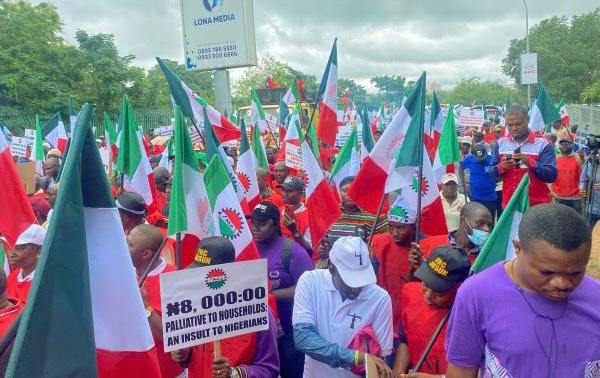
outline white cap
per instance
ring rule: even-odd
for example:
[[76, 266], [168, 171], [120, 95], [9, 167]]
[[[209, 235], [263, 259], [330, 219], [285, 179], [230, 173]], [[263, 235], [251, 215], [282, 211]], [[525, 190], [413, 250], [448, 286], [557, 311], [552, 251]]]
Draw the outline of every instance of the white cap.
[[329, 258], [331, 262], [336, 268], [342, 279], [345, 284], [353, 288], [357, 288], [376, 283], [376, 276], [369, 257], [368, 247], [364, 241], [359, 237], [340, 237], [333, 245], [329, 254]]
[[404, 224], [416, 224], [416, 209], [400, 195], [396, 199], [391, 209], [388, 214], [388, 221]]
[[469, 136], [462, 136], [464, 137], [459, 137], [459, 143], [462, 144], [467, 144], [472, 145], [472, 138]]
[[458, 184], [458, 178], [456, 174], [452, 173], [446, 173], [441, 179], [441, 183], [444, 184], [449, 183], [447, 182], [453, 181]]
[[46, 230], [41, 226], [37, 224], [32, 224], [19, 236], [15, 244], [15, 245], [34, 244], [42, 247], [46, 234]]

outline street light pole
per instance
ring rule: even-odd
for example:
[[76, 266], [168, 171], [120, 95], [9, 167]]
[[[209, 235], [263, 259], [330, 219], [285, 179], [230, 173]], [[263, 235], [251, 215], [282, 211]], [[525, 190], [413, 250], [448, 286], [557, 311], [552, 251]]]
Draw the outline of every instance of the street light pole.
[[[527, 5], [526, 0], [522, 0], [525, 7], [526, 19], [526, 53], [528, 54], [530, 53], [529, 40], [529, 36], [528, 29], [529, 31], [528, 24], [528, 9]], [[527, 83], [527, 97], [528, 105], [531, 106], [531, 85]]]

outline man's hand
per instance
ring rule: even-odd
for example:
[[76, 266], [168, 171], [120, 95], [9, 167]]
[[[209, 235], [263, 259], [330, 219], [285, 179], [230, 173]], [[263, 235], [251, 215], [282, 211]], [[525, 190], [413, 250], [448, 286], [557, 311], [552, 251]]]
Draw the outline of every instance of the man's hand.
[[374, 364], [377, 369], [378, 374], [380, 378], [392, 378], [392, 371], [384, 360], [373, 355], [362, 352], [359, 353], [358, 361], [359, 365], [365, 365], [367, 357], [370, 363]]
[[513, 154], [512, 158], [514, 162], [517, 162], [525, 166], [529, 166], [529, 156], [523, 153], [515, 153], [517, 154]]
[[412, 271], [416, 271], [421, 265], [423, 260], [423, 254], [420, 248], [419, 244], [413, 242], [412, 244], [411, 242], [411, 249], [409, 252], [408, 259], [409, 265]]
[[284, 211], [283, 218], [283, 223], [293, 234], [297, 229], [297, 227], [296, 220], [293, 214], [289, 215], [287, 211]]
[[514, 160], [510, 159], [503, 159], [502, 162], [502, 167], [504, 170], [513, 169], [515, 166]]
[[189, 360], [192, 349], [190, 348], [183, 348], [185, 349], [176, 350], [171, 352], [171, 359], [175, 362], [179, 364], [181, 364], [185, 363]]
[[212, 366], [213, 372], [213, 377], [216, 378], [229, 378], [230, 374], [230, 369], [229, 360], [225, 357], [220, 357], [214, 358]]

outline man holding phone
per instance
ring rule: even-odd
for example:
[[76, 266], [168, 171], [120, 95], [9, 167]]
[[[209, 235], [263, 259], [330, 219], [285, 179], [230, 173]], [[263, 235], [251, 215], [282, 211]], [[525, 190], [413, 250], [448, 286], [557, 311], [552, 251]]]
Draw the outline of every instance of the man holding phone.
[[508, 111], [506, 117], [508, 127], [510, 132], [509, 136], [500, 138], [495, 145], [493, 164], [490, 168], [491, 172], [495, 177], [503, 179], [503, 189], [502, 208], [505, 208], [525, 173], [528, 173], [530, 178], [529, 199], [531, 206], [551, 202], [552, 198], [549, 188], [547, 184], [555, 181], [557, 175], [556, 158], [553, 145], [543, 137], [539, 137], [529, 130], [528, 125], [529, 118], [526, 109], [520, 106], [512, 106]]

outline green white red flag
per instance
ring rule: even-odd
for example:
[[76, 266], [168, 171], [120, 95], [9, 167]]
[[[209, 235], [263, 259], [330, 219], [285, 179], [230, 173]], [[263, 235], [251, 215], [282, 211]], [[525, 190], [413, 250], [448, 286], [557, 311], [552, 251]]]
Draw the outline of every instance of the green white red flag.
[[66, 129], [61, 117], [60, 112], [56, 112], [50, 120], [47, 121], [42, 128], [42, 135], [47, 142], [50, 143], [53, 148], [57, 148], [64, 156], [68, 141], [68, 137]]
[[472, 272], [477, 273], [501, 261], [510, 260], [516, 257], [513, 241], [518, 239], [518, 230], [521, 219], [529, 207], [529, 177], [526, 173], [522, 179], [491, 233], [488, 239], [481, 249], [480, 253], [471, 268]]
[[227, 238], [232, 242], [235, 248], [236, 260], [250, 260], [259, 258], [259, 255], [243, 211], [241, 206], [238, 200], [230, 178], [221, 158], [215, 155], [210, 162], [207, 167], [204, 174], [204, 180], [211, 209], [214, 222], [216, 226], [218, 234]]
[[[269, 164], [267, 159], [265, 146], [262, 137], [260, 129], [256, 127], [252, 127], [252, 132], [251, 149], [256, 161], [256, 166], [263, 169], [267, 172], [269, 171]], [[242, 136], [243, 138], [243, 131]]]
[[0, 208], [2, 211], [0, 214], [0, 232], [6, 239], [10, 248], [14, 247], [16, 241], [21, 234], [31, 225], [38, 222], [37, 221], [27, 197], [15, 163], [10, 150], [10, 146], [5, 137], [4, 133], [0, 132], [0, 180], [2, 183], [2, 188], [0, 196]]
[[561, 121], [563, 125], [568, 127], [570, 124], [570, 120], [566, 105], [562, 99], [556, 107], [560, 115]]
[[65, 164], [51, 222], [40, 255], [35, 275], [13, 344], [5, 377], [87, 377], [136, 378], [161, 376], [152, 336], [117, 208], [111, 194], [108, 182], [89, 122], [93, 109], [93, 105], [84, 105], [78, 117]]
[[[258, 182], [256, 171], [257, 167], [257, 160], [250, 146], [247, 136], [245, 122], [241, 118], [240, 123], [241, 137], [239, 158], [237, 163], [236, 170], [237, 177], [241, 185], [246, 200], [250, 209], [253, 209], [260, 201]], [[254, 127], [255, 133], [254, 138], [256, 138], [256, 134], [260, 129], [256, 126]]]
[[359, 151], [360, 161], [362, 163], [366, 157], [367, 157], [374, 147], [374, 140], [371, 127], [369, 123], [367, 107], [366, 109], [366, 105], [363, 109], [361, 116], [361, 121], [362, 125]]
[[556, 122], [561, 120], [561, 116], [553, 104], [543, 85], [539, 84], [538, 94], [530, 112], [529, 128], [534, 132], [543, 133], [546, 129], [546, 127], [550, 127]]
[[321, 101], [319, 105], [319, 120], [317, 128], [317, 135], [320, 141], [323, 141], [331, 146], [335, 145], [335, 141], [338, 127], [337, 112], [337, 38], [334, 42], [323, 77], [320, 84], [319, 93]]
[[240, 131], [228, 118], [219, 112], [202, 99], [171, 70], [164, 61], [157, 57], [157, 61], [165, 76], [169, 85], [171, 95], [175, 103], [180, 106], [183, 114], [187, 117], [192, 118], [197, 126], [204, 124], [204, 109], [207, 109], [208, 118], [215, 134], [219, 142], [223, 143], [229, 141], [240, 139]]
[[102, 115], [104, 116], [103, 121], [105, 140], [105, 146], [110, 149], [113, 157], [113, 161], [117, 159], [118, 151], [118, 140], [116, 130], [110, 118], [106, 112]]
[[264, 110], [261, 103], [256, 89], [251, 89], [251, 111], [250, 116], [252, 123], [252, 127], [259, 127], [261, 132], [267, 131], [268, 127], [267, 121], [266, 119]]
[[460, 153], [454, 115], [452, 110], [453, 108], [450, 104], [443, 130], [440, 137], [433, 165], [434, 174], [437, 183], [440, 183], [442, 177], [445, 173], [454, 172], [454, 164], [457, 164], [460, 160]]
[[444, 125], [444, 120], [442, 110], [436, 93], [434, 90], [432, 98], [432, 103], [426, 117], [425, 124], [425, 130], [424, 139], [427, 152], [431, 157], [435, 156], [438, 146]]
[[340, 183], [347, 177], [356, 176], [360, 168], [360, 164], [358, 143], [357, 128], [355, 127], [348, 138], [344, 143], [338, 155], [337, 156], [331, 172], [330, 183], [334, 184], [339, 194]]
[[127, 95], [124, 95], [122, 104], [119, 124], [121, 128], [121, 132], [119, 140], [117, 163], [117, 169], [124, 175], [123, 180], [123, 187], [125, 191], [129, 191], [137, 193], [142, 196], [151, 214], [156, 208], [156, 191], [153, 173], [143, 142], [142, 135], [140, 131], [132, 108], [129, 102]]

